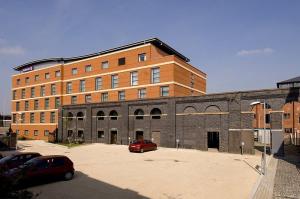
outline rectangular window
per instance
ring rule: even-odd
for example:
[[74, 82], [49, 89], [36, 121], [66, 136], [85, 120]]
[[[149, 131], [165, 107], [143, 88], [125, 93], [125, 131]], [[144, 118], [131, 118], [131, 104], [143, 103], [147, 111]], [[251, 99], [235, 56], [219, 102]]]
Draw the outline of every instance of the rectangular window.
[[28, 111], [29, 109], [29, 101], [25, 101], [25, 111]]
[[72, 82], [67, 82], [66, 89], [66, 93], [68, 94], [72, 93]]
[[144, 88], [140, 89], [138, 89], [138, 97], [139, 99], [143, 99], [146, 98], [146, 89]]
[[56, 97], [55, 100], [55, 109], [58, 109], [59, 108], [61, 104], [60, 101], [60, 97]]
[[21, 98], [24, 99], [25, 97], [25, 89], [22, 89], [21, 92]]
[[97, 77], [96, 79], [95, 77], [95, 90], [99, 90], [102, 89], [102, 78], [101, 77]]
[[138, 61], [141, 62], [147, 61], [146, 60], [146, 53], [143, 53], [138, 55]]
[[86, 67], [85, 65], [85, 72], [91, 72], [92, 70], [92, 66], [91, 65], [87, 65]]
[[16, 91], [14, 89], [12, 97], [14, 101], [16, 98]]
[[85, 103], [91, 103], [92, 99], [90, 93], [89, 95], [85, 95]]
[[29, 135], [29, 131], [28, 130], [24, 130], [24, 135], [27, 136]]
[[109, 68], [109, 62], [107, 61], [105, 61], [101, 63], [101, 65], [102, 69], [106, 69]]
[[163, 86], [161, 87], [160, 88], [160, 93], [161, 97], [164, 97], [169, 96], [169, 86]]
[[103, 102], [108, 101], [108, 94], [106, 91], [105, 93], [101, 93], [101, 101]]
[[61, 75], [61, 71], [59, 70], [57, 71], [55, 71], [55, 77], [60, 77]]
[[77, 72], [77, 68], [72, 68], [72, 75], [77, 75], [78, 71]]
[[46, 110], [49, 109], [49, 98], [46, 98], [44, 103], [44, 107]]
[[34, 98], [35, 96], [35, 88], [33, 88], [35, 87], [31, 88], [31, 98]]
[[30, 123], [34, 123], [34, 113], [30, 113]]
[[35, 79], [34, 77], [35, 81], [37, 81], [39, 80], [39, 75], [35, 75]]
[[194, 80], [195, 78], [195, 77], [194, 73], [191, 73], [191, 80]]
[[14, 123], [16, 123], [17, 120], [16, 115], [17, 114], [13, 114], [12, 121]]
[[45, 86], [41, 86], [40, 89], [40, 96], [45, 96]]
[[39, 106], [39, 100], [34, 100], [34, 110], [38, 110]]
[[56, 85], [55, 84], [51, 84], [51, 95], [56, 95]]
[[46, 113], [42, 112], [40, 114], [40, 123], [45, 123], [45, 114]]
[[49, 136], [49, 130], [44, 130], [44, 136]]
[[55, 112], [51, 112], [50, 115], [50, 123], [55, 123]]
[[30, 81], [29, 77], [26, 77], [25, 79], [25, 83], [28, 84]]
[[39, 132], [38, 130], [34, 130], [34, 136], [38, 136]]
[[112, 75], [111, 78], [111, 88], [117, 88], [118, 86], [118, 75]]
[[130, 73], [131, 81], [131, 86], [135, 86], [138, 85], [138, 72], [135, 71]]
[[118, 94], [119, 101], [125, 100], [125, 91], [119, 91]]
[[20, 79], [17, 79], [16, 84], [19, 85], [20, 85]]
[[290, 119], [290, 113], [284, 113], [284, 119]]
[[79, 91], [81, 92], [85, 92], [85, 80], [80, 80], [80, 86]]
[[159, 83], [160, 81], [160, 68], [152, 68], [151, 71], [151, 83]]
[[98, 131], [98, 137], [99, 139], [104, 138], [104, 131]]
[[49, 73], [45, 73], [45, 79], [50, 79], [50, 74]]
[[19, 111], [20, 109], [20, 102], [16, 102], [16, 111]]
[[292, 133], [292, 128], [286, 128], [284, 129], [285, 133]]
[[77, 104], [77, 96], [72, 96], [71, 99], [71, 104]]
[[123, 58], [119, 58], [118, 60], [118, 64], [119, 66], [124, 65], [126, 64], [126, 60], [124, 56]]
[[24, 123], [25, 123], [25, 113], [22, 113], [21, 116], [21, 120], [20, 118], [21, 121], [19, 122]]
[[271, 120], [270, 115], [271, 114], [266, 114], [265, 116], [266, 124], [270, 124], [270, 120], [271, 122], [270, 118]]

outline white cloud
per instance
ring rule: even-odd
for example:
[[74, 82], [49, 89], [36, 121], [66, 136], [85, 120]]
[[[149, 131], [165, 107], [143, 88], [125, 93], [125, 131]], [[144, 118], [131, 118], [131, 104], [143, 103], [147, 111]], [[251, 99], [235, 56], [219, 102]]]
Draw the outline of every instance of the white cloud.
[[262, 49], [245, 50], [242, 50], [238, 52], [237, 53], [238, 56], [246, 56], [250, 55], [265, 54], [271, 54], [275, 52], [274, 49], [270, 48], [264, 48]]
[[6, 47], [0, 47], [0, 55], [20, 55], [25, 53], [25, 49], [19, 46], [8, 46]]

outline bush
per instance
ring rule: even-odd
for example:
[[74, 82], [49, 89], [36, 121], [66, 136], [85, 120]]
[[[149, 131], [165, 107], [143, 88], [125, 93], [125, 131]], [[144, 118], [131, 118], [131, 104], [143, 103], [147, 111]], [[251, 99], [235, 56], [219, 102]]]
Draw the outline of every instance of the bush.
[[28, 139], [24, 136], [20, 136], [19, 138], [18, 136], [18, 140], [24, 140]]

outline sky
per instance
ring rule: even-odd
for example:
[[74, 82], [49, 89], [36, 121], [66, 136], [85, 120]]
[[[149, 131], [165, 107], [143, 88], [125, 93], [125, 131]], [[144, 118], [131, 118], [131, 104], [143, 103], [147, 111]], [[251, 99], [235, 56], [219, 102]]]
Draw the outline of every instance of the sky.
[[208, 75], [207, 84], [207, 93], [211, 93], [269, 88], [276, 88], [276, 82], [295, 77], [300, 75], [300, 1], [296, 0], [200, 0], [126, 0], [96, 1], [88, 0], [54, 0], [50, 1], [28, 0], [24, 1], [12, 0], [0, 0], [0, 75], [1, 79], [0, 112], [10, 113], [11, 101], [11, 75], [17, 74], [12, 68], [33, 60], [54, 57], [69, 57], [87, 54], [154, 37], [158, 37], [191, 60], [191, 64], [197, 67]]

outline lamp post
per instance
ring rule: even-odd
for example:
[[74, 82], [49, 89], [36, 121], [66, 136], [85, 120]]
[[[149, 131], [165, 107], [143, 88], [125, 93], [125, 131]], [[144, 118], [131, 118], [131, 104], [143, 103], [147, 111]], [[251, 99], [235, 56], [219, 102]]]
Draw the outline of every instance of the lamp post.
[[254, 106], [260, 104], [264, 105], [263, 106], [264, 114], [263, 113], [264, 117], [264, 135], [263, 139], [264, 145], [264, 150], [262, 163], [261, 168], [262, 166], [262, 174], [265, 175], [266, 167], [266, 103], [264, 99], [263, 102], [257, 101], [251, 103], [250, 106]]

